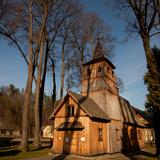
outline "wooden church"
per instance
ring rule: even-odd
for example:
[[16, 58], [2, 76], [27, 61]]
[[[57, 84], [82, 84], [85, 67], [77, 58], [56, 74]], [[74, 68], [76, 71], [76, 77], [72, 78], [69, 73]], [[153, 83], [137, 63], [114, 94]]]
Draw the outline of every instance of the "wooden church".
[[50, 118], [54, 119], [54, 126], [53, 145], [52, 149], [54, 153], [63, 154], [68, 154], [87, 155], [87, 156], [100, 154], [122, 152], [122, 151], [129, 152], [137, 150], [144, 147], [145, 143], [145, 132], [146, 126], [149, 122], [143, 117], [138, 118], [135, 108], [130, 105], [128, 101], [123, 98], [119, 96], [118, 88], [116, 83], [116, 79], [114, 71], [115, 67], [108, 59], [104, 56], [102, 47], [99, 41], [98, 41], [95, 49], [95, 53], [93, 59], [83, 65], [82, 84], [82, 88], [81, 95], [73, 92], [68, 92], [67, 94], [57, 107], [52, 114]]

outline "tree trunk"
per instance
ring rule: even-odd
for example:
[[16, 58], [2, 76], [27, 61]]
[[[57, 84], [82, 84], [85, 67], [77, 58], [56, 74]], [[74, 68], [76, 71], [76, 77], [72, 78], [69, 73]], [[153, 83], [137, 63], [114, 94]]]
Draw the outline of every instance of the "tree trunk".
[[21, 146], [23, 150], [28, 151], [29, 149], [28, 145], [29, 131], [29, 112], [30, 104], [32, 89], [33, 73], [33, 66], [29, 66], [28, 73], [27, 85], [26, 86], [24, 100], [24, 105], [22, 115], [22, 133]]
[[67, 93], [70, 89], [70, 64], [68, 62], [67, 71], [68, 76], [67, 74], [68, 77], [67, 84]]
[[62, 48], [61, 57], [62, 61], [61, 64], [62, 62], [61, 66], [62, 64], [61, 71], [61, 81], [60, 94], [60, 99], [64, 98], [63, 97], [64, 83], [65, 69], [65, 57], [64, 53], [65, 55], [64, 50], [65, 44], [63, 44]]
[[160, 23], [160, 0], [155, 0], [155, 8], [158, 12], [159, 20], [159, 25]]
[[40, 101], [40, 96], [39, 98], [40, 94], [41, 82], [42, 69], [43, 63], [44, 47], [44, 42], [43, 39], [41, 45], [40, 49], [39, 62], [37, 72], [37, 81], [36, 86], [35, 101], [34, 109], [35, 119], [35, 126], [34, 139], [33, 144], [35, 148], [40, 148], [41, 144], [41, 137], [40, 122], [40, 107], [39, 109], [40, 105], [39, 103]]
[[160, 118], [160, 109], [155, 109], [154, 107], [153, 112], [153, 126], [155, 134], [155, 138], [156, 150], [156, 156], [159, 157], [160, 157], [160, 124], [159, 126]]
[[32, 32], [32, 18], [33, 20], [32, 8], [33, 0], [30, 1], [29, 12], [29, 43], [29, 57], [28, 74], [27, 82], [26, 86], [24, 98], [24, 103], [22, 115], [22, 129], [21, 146], [22, 150], [28, 151], [29, 149], [28, 145], [29, 131], [29, 113], [31, 97], [32, 90], [32, 86], [34, 71], [33, 63], [32, 59], [33, 55], [32, 40], [33, 35]]
[[42, 110], [43, 106], [44, 92], [45, 81], [46, 77], [47, 67], [48, 57], [49, 53], [48, 42], [46, 45], [46, 50], [44, 64], [43, 74], [40, 88], [39, 102], [39, 106], [40, 120], [40, 129], [42, 125]]
[[52, 93], [53, 92], [52, 94], [52, 98], [53, 106], [54, 106], [56, 98], [56, 85], [55, 72], [55, 65], [53, 60], [52, 67], [52, 77], [53, 89]]
[[141, 37], [143, 42], [143, 45], [146, 57], [147, 66], [148, 68], [151, 64], [150, 63], [152, 58], [151, 55], [150, 39], [149, 35], [145, 34], [146, 33], [141, 33]]

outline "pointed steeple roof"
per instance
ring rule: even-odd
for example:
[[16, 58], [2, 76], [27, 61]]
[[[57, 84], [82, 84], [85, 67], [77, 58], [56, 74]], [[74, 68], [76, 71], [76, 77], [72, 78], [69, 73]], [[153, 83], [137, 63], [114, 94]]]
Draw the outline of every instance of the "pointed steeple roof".
[[97, 42], [94, 53], [93, 58], [94, 59], [100, 58], [104, 58], [105, 57], [103, 53], [103, 49], [101, 43], [100, 44], [100, 40], [101, 39], [97, 38]]
[[104, 55], [104, 52], [101, 44], [99, 38], [97, 38], [97, 42], [94, 53], [92, 60], [83, 64], [83, 66], [89, 65], [92, 64], [99, 62], [104, 61], [110, 65], [114, 70], [115, 68], [115, 67], [111, 62], [111, 61], [107, 59]]

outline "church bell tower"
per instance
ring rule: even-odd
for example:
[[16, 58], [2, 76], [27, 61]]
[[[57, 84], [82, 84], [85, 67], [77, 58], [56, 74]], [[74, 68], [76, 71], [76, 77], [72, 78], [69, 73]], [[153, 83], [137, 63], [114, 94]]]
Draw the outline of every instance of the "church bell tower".
[[116, 114], [115, 111], [116, 109], [117, 111], [120, 109], [119, 104], [119, 95], [117, 86], [116, 81], [115, 73], [114, 72], [115, 66], [104, 56], [104, 52], [101, 44], [99, 40], [97, 40], [97, 42], [92, 60], [88, 62], [83, 65], [82, 82], [82, 95], [92, 98], [99, 106], [108, 116], [108, 117], [116, 119], [120, 119], [120, 115]]

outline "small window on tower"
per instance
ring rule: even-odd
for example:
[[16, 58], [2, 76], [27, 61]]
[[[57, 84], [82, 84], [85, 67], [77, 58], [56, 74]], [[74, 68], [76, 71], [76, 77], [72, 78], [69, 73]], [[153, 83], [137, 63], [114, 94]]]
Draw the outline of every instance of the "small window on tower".
[[102, 72], [102, 68], [103, 67], [99, 66], [98, 65], [97, 72]]
[[109, 74], [109, 70], [110, 70], [108, 66], [107, 71]]
[[91, 72], [89, 68], [87, 70], [87, 75], [90, 75]]
[[114, 77], [114, 72], [112, 70], [112, 77]]

